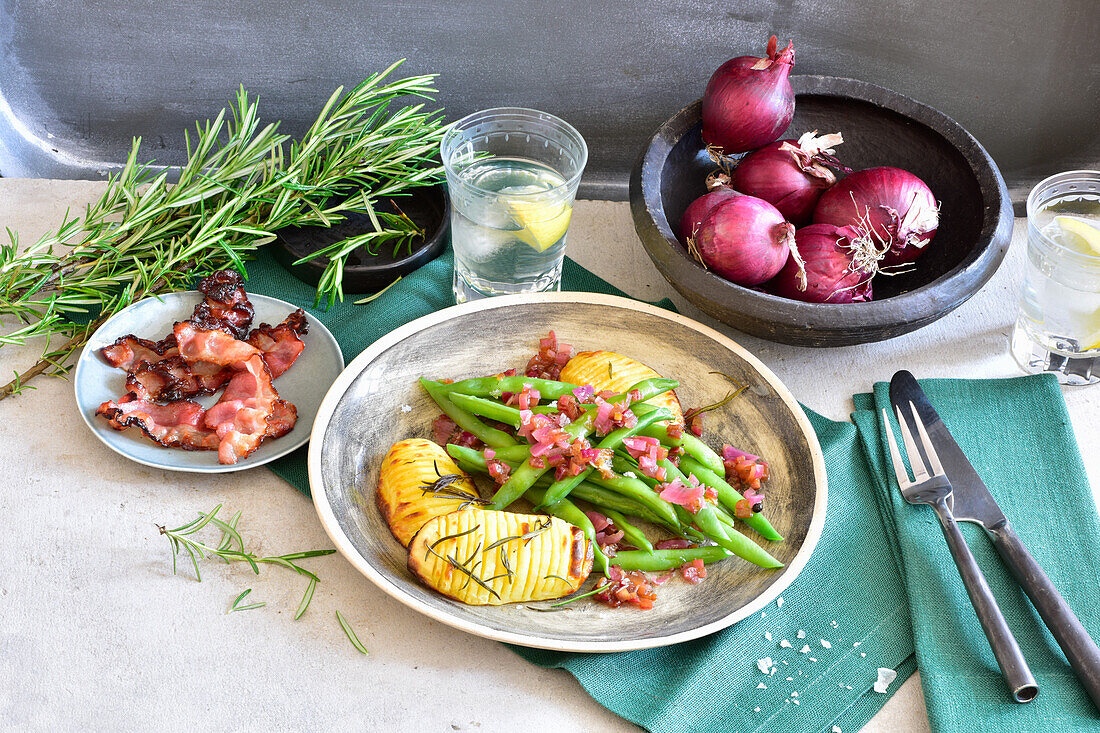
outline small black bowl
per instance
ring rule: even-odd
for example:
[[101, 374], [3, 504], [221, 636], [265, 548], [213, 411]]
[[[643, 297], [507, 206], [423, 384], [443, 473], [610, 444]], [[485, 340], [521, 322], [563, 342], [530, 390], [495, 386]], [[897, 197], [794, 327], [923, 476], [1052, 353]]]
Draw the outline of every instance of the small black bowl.
[[[413, 242], [411, 255], [403, 245], [395, 258], [392, 246], [380, 246], [378, 255], [372, 255], [361, 247], [349, 255], [343, 268], [343, 290], [349, 293], [372, 293], [383, 289], [399, 277], [409, 273], [437, 257], [445, 249], [449, 224], [449, 201], [444, 183], [433, 186], [413, 189], [409, 195], [383, 200], [380, 210], [396, 213], [395, 206], [410, 217], [425, 233], [425, 238]], [[272, 243], [275, 258], [298, 278], [312, 286], [318, 283], [328, 263], [327, 257], [294, 264], [301, 258], [337, 242], [374, 230], [368, 215], [351, 213], [346, 220], [331, 227], [287, 227], [278, 231], [276, 241]]]
[[701, 100], [684, 108], [657, 130], [630, 178], [630, 201], [636, 232], [659, 271], [683, 296], [706, 313], [742, 331], [777, 342], [809, 346], [837, 346], [879, 341], [903, 334], [933, 322], [966, 301], [993, 275], [1007, 251], [1013, 224], [1012, 207], [1003, 178], [989, 154], [963, 127], [939, 111], [882, 87], [852, 79], [814, 76], [790, 77], [796, 96], [795, 116], [783, 138], [797, 138], [806, 131], [843, 132], [845, 142], [837, 148], [837, 157], [853, 170], [888, 165], [909, 170], [925, 181], [941, 204], [940, 229], [913, 271], [893, 276], [879, 275], [874, 279], [874, 301], [864, 303], [824, 304], [799, 302], [738, 286], [701, 267], [673, 234], [687, 205], [705, 192], [705, 176], [715, 168], [701, 141]]

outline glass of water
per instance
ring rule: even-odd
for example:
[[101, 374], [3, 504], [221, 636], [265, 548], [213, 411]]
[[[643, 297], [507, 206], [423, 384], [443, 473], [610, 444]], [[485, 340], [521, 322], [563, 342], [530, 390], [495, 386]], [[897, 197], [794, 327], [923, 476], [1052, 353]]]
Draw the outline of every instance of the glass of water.
[[1100, 171], [1081, 170], [1057, 174], [1038, 183], [1027, 199], [1027, 259], [1024, 289], [1011, 347], [1014, 358], [1025, 371], [1033, 373], [1045, 371], [1054, 372], [1062, 384], [1083, 385], [1100, 382]]
[[587, 158], [587, 144], [575, 128], [551, 114], [523, 108], [494, 108], [472, 114], [457, 122], [441, 140], [441, 151], [451, 202], [451, 234], [454, 253], [454, 295], [457, 303], [488, 296], [559, 290], [566, 238], [576, 192]]

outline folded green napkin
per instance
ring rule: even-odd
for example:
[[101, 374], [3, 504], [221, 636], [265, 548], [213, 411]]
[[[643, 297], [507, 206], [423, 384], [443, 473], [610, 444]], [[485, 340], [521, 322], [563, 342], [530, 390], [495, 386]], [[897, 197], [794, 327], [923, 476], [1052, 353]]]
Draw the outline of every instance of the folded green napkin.
[[[875, 508], [873, 486], [854, 426], [830, 421], [810, 412], [826, 457], [830, 486], [829, 508], [823, 538], [797, 581], [783, 594], [784, 602], [713, 636], [672, 647], [611, 655], [566, 654], [518, 648], [514, 651], [539, 665], [568, 669], [600, 703], [626, 718], [655, 731], [805, 731], [858, 730], [889, 697], [871, 690], [880, 666], [896, 670], [899, 678], [889, 688], [891, 694], [915, 669], [908, 610], [900, 576], [891, 558], [888, 535]], [[343, 303], [326, 312], [312, 309], [313, 293], [266, 255], [250, 265], [250, 291], [275, 296], [305, 308], [334, 332], [348, 361], [381, 335], [415, 318], [452, 304], [450, 254], [412, 273], [367, 307]], [[624, 293], [566, 259], [562, 289], [618, 294]], [[272, 464], [273, 471], [308, 495], [305, 448]], [[777, 671], [769, 677], [760, 671], [757, 661], [767, 657], [774, 659]]]
[[[1100, 715], [1074, 677], [1063, 654], [979, 527], [964, 522], [962, 529], [1039, 684], [1040, 695], [1026, 706], [1011, 701], [989, 646], [981, 630], [931, 508], [908, 505], [887, 476], [891, 474], [880, 424], [881, 408], [889, 407], [888, 384], [878, 383], [872, 394], [856, 395], [855, 423], [869, 464], [878, 506], [893, 537], [890, 546], [904, 575], [922, 684], [933, 731], [981, 730], [1023, 732], [1100, 730]], [[1051, 374], [1000, 380], [922, 380], [928, 397], [1021, 537], [1095, 639], [1100, 637], [1100, 522], [1059, 386]]]

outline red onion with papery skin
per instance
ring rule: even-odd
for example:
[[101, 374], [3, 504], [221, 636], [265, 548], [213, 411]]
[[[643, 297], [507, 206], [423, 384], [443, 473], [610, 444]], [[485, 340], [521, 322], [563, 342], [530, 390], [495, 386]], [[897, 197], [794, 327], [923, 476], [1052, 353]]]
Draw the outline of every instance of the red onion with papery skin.
[[788, 78], [794, 63], [795, 52], [791, 41], [783, 51], [777, 51], [777, 38], [773, 35], [769, 41], [766, 58], [747, 56], [733, 58], [718, 68], [709, 80], [702, 101], [702, 137], [707, 146], [719, 148], [726, 155], [756, 149], [774, 141], [786, 130], [794, 115], [795, 97]]
[[795, 261], [799, 260], [794, 235], [795, 229], [773, 205], [761, 199], [745, 195], [737, 195], [720, 202], [700, 224], [688, 249], [707, 267], [737, 285], [752, 286], [760, 284], [774, 277], [783, 267], [793, 250]]
[[929, 187], [916, 175], [897, 167], [877, 167], [854, 172], [840, 181], [822, 195], [814, 211], [813, 220], [815, 224], [830, 224], [838, 227], [851, 226], [857, 229], [866, 249], [877, 248], [881, 255], [880, 268], [913, 262], [925, 252], [939, 225], [939, 207]]
[[679, 240], [688, 247], [688, 242], [694, 235], [699, 226], [718, 204], [727, 199], [741, 194], [729, 187], [729, 177], [724, 174], [711, 174], [707, 179], [708, 193], [702, 195], [690, 203], [681, 218], [679, 228]]
[[774, 142], [750, 153], [742, 159], [732, 173], [731, 184], [739, 192], [761, 198], [771, 203], [791, 222], [798, 226], [809, 223], [817, 203], [823, 192], [836, 183], [836, 176], [828, 166], [836, 166], [850, 173], [835, 160], [833, 146], [843, 143], [841, 132], [818, 136], [816, 130], [803, 135], [797, 140], [783, 140]]
[[824, 224], [812, 224], [796, 231], [797, 249], [804, 262], [804, 276], [799, 270], [798, 265], [792, 258], [769, 285], [774, 294], [800, 301], [818, 303], [846, 303], [871, 301], [872, 297], [871, 279], [877, 270], [877, 260], [873, 257], [868, 261], [860, 260], [853, 241], [861, 235], [853, 227], [840, 228]]

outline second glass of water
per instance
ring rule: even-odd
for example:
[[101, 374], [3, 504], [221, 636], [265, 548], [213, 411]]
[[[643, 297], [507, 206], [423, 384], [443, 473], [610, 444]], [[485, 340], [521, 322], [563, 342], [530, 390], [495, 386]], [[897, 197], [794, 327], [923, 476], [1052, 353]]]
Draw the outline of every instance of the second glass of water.
[[524, 108], [497, 108], [477, 112], [457, 122], [442, 139], [441, 150], [451, 202], [451, 233], [455, 264], [454, 291], [456, 302], [496, 295], [559, 290], [566, 238], [576, 192], [587, 158], [587, 145], [575, 128], [553, 115]]

